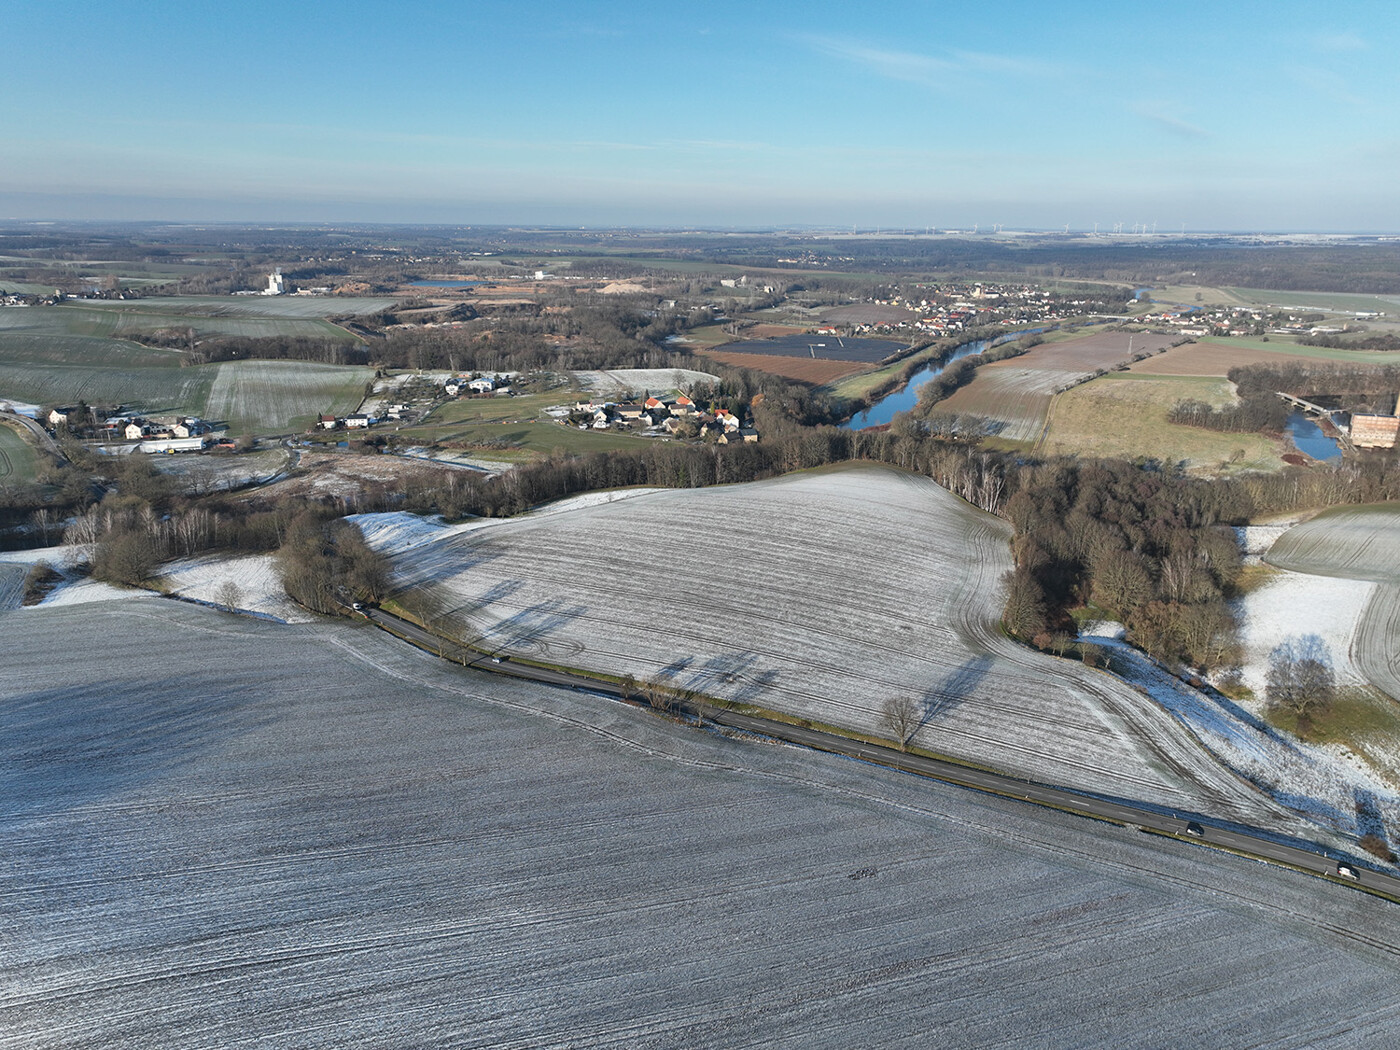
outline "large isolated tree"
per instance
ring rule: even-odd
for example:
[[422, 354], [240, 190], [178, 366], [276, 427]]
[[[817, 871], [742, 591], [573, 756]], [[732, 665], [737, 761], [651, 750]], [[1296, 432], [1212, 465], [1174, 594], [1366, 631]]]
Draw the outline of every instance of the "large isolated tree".
[[1270, 706], [1290, 711], [1296, 716], [1300, 732], [1306, 732], [1315, 716], [1329, 709], [1335, 698], [1335, 677], [1330, 650], [1325, 641], [1316, 634], [1288, 637], [1271, 651], [1266, 681], [1266, 699]]

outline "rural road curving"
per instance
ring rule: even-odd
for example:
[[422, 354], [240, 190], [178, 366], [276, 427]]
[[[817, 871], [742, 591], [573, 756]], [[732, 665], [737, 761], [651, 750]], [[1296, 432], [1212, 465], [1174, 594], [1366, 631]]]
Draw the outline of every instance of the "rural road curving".
[[[1364, 867], [1356, 856], [1340, 856], [1320, 844], [1296, 838], [1284, 839], [1263, 829], [1217, 820], [1204, 813], [1166, 812], [1133, 801], [1092, 795], [924, 755], [912, 754], [822, 731], [730, 711], [697, 701], [678, 705], [677, 711], [711, 723], [945, 782], [956, 786], [1099, 819], [1150, 833], [1167, 835], [1193, 845], [1224, 849], [1327, 878], [1400, 901], [1400, 878]], [[479, 656], [465, 662], [472, 668], [535, 682], [622, 697], [618, 684], [565, 672]], [[441, 639], [410, 622], [375, 609], [358, 610], [369, 622], [423, 649], [440, 655]], [[1339, 875], [1338, 861], [1360, 876], [1353, 880]]]

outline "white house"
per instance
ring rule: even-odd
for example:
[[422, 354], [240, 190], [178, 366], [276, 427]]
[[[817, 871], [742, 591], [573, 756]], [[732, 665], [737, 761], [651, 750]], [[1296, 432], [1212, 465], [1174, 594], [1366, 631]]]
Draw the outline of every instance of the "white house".
[[472, 380], [467, 384], [472, 393], [488, 393], [493, 391], [495, 387], [495, 380], [490, 377], [484, 377]]

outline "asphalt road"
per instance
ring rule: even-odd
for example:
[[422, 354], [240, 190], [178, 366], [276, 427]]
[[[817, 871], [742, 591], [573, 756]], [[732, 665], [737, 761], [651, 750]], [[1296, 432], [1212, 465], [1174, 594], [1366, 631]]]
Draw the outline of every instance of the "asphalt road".
[[[1360, 856], [1342, 856], [1322, 845], [1298, 839], [1285, 842], [1264, 830], [1213, 820], [1208, 814], [1163, 812], [1127, 801], [1087, 794], [937, 758], [913, 754], [817, 730], [730, 711], [699, 702], [677, 704], [676, 712], [716, 724], [942, 781], [954, 785], [1036, 805], [1046, 806], [1170, 836], [1192, 845], [1225, 849], [1293, 868], [1400, 900], [1400, 878], [1365, 867]], [[444, 650], [443, 640], [407, 621], [367, 607], [360, 614], [378, 626], [433, 653], [474, 668], [526, 680], [621, 697], [622, 689], [616, 684], [569, 673], [525, 665], [452, 646]], [[1338, 861], [1357, 875], [1355, 879], [1338, 875]], [[1189, 824], [1199, 829], [1199, 836], [1188, 832]]]
[[33, 435], [40, 448], [52, 455], [61, 463], [67, 462], [56, 442], [40, 424], [26, 416], [4, 412], [0, 412], [0, 418], [23, 427]]

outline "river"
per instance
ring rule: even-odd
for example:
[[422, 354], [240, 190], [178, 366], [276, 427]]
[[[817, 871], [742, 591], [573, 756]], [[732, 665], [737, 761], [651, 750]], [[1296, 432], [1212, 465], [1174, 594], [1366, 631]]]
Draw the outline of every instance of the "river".
[[953, 362], [982, 352], [991, 344], [991, 340], [978, 340], [958, 347], [943, 361], [929, 364], [913, 374], [903, 388], [888, 395], [841, 425], [844, 429], [858, 430], [891, 422], [897, 412], [911, 410], [918, 402], [918, 392], [920, 387], [940, 374]]
[[1299, 451], [1316, 460], [1328, 460], [1340, 458], [1341, 452], [1336, 440], [1326, 435], [1316, 423], [1301, 411], [1294, 411], [1289, 417], [1286, 427], [1286, 431]]

